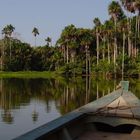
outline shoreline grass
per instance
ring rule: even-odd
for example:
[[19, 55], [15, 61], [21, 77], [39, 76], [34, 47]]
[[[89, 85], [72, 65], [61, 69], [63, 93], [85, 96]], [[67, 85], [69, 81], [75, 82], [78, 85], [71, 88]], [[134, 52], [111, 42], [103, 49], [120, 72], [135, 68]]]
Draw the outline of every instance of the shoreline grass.
[[[12, 72], [8, 71], [10, 72], [6, 71], [8, 72], [2, 71], [0, 71], [0, 78], [39, 78], [52, 79], [50, 78], [57, 79], [63, 79], [61, 78], [65, 77], [61, 72], [57, 71], [24, 71]], [[102, 77], [106, 78], [105, 77], [110, 79], [111, 77], [112, 79], [112, 75], [107, 76], [107, 77], [101, 73], [93, 73], [89, 76], [94, 77], [96, 78], [99, 77], [97, 78]], [[136, 75], [132, 76], [134, 75], [128, 76], [127, 75], [124, 77], [132, 77], [134, 78], [139, 77], [137, 73], [137, 77]], [[122, 76], [120, 75], [116, 76], [119, 78]], [[86, 76], [84, 75], [76, 75], [79, 76]], [[69, 76], [72, 77], [74, 76]]]
[[53, 78], [60, 77], [60, 75], [55, 72], [45, 71], [41, 72], [35, 71], [20, 71], [16, 72], [0, 72], [0, 78]]

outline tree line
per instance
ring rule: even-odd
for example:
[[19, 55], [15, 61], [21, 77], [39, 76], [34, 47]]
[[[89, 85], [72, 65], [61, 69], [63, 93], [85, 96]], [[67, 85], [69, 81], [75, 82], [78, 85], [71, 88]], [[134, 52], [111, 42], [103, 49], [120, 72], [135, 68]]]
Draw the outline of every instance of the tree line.
[[70, 74], [83, 74], [88, 75], [94, 73], [103, 73], [106, 75], [136, 75], [140, 73], [140, 57], [139, 53], [140, 39], [140, 0], [122, 0], [118, 1], [112, 1], [108, 6], [108, 13], [111, 17], [102, 23], [98, 17], [93, 19], [93, 29], [82, 28], [78, 28], [72, 24], [67, 26], [63, 29], [61, 34], [54, 47], [52, 45], [50, 36], [45, 39], [46, 43], [46, 46], [36, 46], [37, 35], [39, 35], [39, 31], [35, 26], [32, 31], [35, 38], [35, 44], [32, 48], [29, 43], [24, 43], [12, 37], [12, 33], [14, 32], [15, 28], [11, 24], [4, 27], [1, 33], [5, 36], [0, 40], [1, 56], [1, 70], [6, 71], [20, 71], [24, 70], [47, 71], [56, 71], [61, 73]]

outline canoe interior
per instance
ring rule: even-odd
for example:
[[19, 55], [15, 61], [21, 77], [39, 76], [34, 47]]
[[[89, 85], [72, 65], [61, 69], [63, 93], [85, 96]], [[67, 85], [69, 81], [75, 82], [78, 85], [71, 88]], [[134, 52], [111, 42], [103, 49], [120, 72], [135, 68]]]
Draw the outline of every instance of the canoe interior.
[[[120, 140], [124, 140], [125, 138], [131, 140], [140, 140], [140, 121], [136, 119], [130, 119], [114, 117], [111, 117], [86, 115], [82, 117], [77, 120], [70, 122], [71, 123], [64, 126], [66, 127], [59, 128], [59, 130], [52, 131], [51, 133], [45, 135], [38, 138], [37, 140], [79, 140], [103, 140], [108, 138], [108, 140], [114, 140], [120, 138]], [[110, 123], [114, 121], [116, 123], [114, 124]]]

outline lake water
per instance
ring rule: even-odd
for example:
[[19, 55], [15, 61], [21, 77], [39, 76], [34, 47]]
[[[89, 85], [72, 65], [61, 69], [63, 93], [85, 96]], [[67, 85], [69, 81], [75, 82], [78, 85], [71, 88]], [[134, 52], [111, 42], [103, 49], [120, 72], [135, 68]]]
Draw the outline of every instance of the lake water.
[[[70, 79], [62, 78], [57, 79], [59, 80], [51, 79], [0, 79], [0, 140], [9, 140], [27, 132], [52, 120], [69, 112], [81, 106], [99, 98], [109, 93], [115, 89], [116, 85], [119, 85], [120, 80], [109, 80], [101, 79], [101, 80], [88, 77], [85, 78], [79, 77]], [[130, 89], [136, 96], [140, 98], [140, 80], [136, 79], [129, 79], [130, 83]]]

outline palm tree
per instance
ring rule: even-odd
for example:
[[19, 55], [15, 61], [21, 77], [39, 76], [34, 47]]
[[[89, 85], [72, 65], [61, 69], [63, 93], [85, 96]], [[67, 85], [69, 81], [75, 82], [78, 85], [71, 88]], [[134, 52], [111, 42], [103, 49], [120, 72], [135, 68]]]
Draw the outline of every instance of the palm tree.
[[139, 0], [135, 0], [134, 4], [133, 4], [135, 9], [135, 13], [136, 11], [138, 14], [136, 18], [136, 31], [135, 42], [135, 46], [134, 51], [135, 49], [134, 55], [136, 58], [137, 54], [137, 50], [136, 52], [137, 48], [137, 42], [136, 42], [138, 37], [139, 40], [140, 36], [140, 1]]
[[[67, 64], [68, 64], [70, 60], [69, 59], [70, 53], [69, 49], [74, 49], [75, 47], [75, 45], [73, 46], [74, 43], [72, 42], [75, 42], [76, 36], [76, 32], [77, 30], [75, 26], [71, 24], [71, 25], [66, 26], [64, 30], [63, 30], [60, 38], [62, 38], [60, 40], [62, 41], [60, 41], [62, 45], [63, 43], [66, 48], [66, 60]], [[71, 52], [73, 52], [72, 50]]]
[[113, 22], [111, 20], [107, 20], [109, 21], [106, 21], [104, 25], [104, 29], [106, 34], [106, 37], [107, 41], [106, 39], [107, 45], [107, 51], [108, 53], [107, 52], [108, 58], [108, 62], [110, 65], [111, 59], [111, 48], [110, 47], [112, 43], [113, 33], [114, 31], [113, 26]]
[[1, 72], [3, 70], [4, 60], [4, 44], [5, 46], [4, 41], [3, 34], [2, 34], [1, 47]]
[[10, 63], [11, 61], [11, 36], [15, 29], [15, 26], [14, 28], [11, 24], [9, 25], [8, 26], [9, 33], [10, 43]]
[[[107, 24], [105, 24], [101, 26], [101, 30], [100, 37], [102, 42], [101, 42], [102, 56], [103, 62], [105, 60], [106, 50], [108, 53], [108, 61], [110, 64], [110, 49], [109, 42], [109, 38], [111, 38], [111, 36], [108, 36], [109, 30], [106, 25]], [[107, 49], [106, 47], [107, 45]]]
[[[132, 33], [132, 18], [127, 18], [128, 22], [127, 20], [128, 24], [128, 55], [130, 58], [131, 54], [133, 57], [133, 51], [132, 53], [133, 48]], [[127, 12], [135, 13], [136, 9], [136, 7], [135, 0], [121, 0], [122, 5], [124, 6], [125, 10], [129, 11]], [[137, 41], [137, 37], [138, 23], [138, 19], [136, 18], [135, 33], [135, 44], [134, 42], [135, 46], [136, 48]]]
[[109, 15], [111, 15], [112, 20], [113, 18], [115, 29], [114, 44], [114, 73], [116, 73], [116, 60], [118, 52], [116, 51], [118, 50], [117, 43], [117, 34], [116, 36], [117, 30], [117, 20], [119, 20], [123, 18], [124, 16], [124, 14], [120, 5], [119, 2], [113, 1], [112, 1], [109, 6], [108, 9]]
[[44, 40], [47, 42], [47, 46], [50, 46], [50, 44], [52, 40], [50, 37], [48, 37]]
[[7, 26], [5, 26], [2, 31], [2, 34], [5, 36], [3, 37], [8, 37], [8, 33]]
[[86, 55], [86, 75], [90, 74], [90, 68], [91, 70], [90, 65], [90, 53], [89, 48], [93, 39], [93, 36], [91, 30], [87, 29], [81, 29], [80, 34], [81, 38], [80, 36], [80, 42], [81, 46], [84, 46]]
[[11, 61], [11, 38], [13, 31], [14, 33], [15, 27], [10, 24], [6, 26], [5, 26], [2, 31], [2, 34], [6, 35], [5, 36], [5, 38], [9, 38], [10, 42], [10, 63]]
[[138, 21], [137, 26], [138, 30], [138, 34], [139, 36], [139, 32], [140, 28], [139, 30], [140, 24], [140, 17], [139, 19], [140, 15], [140, 1], [139, 0], [135, 0], [134, 4], [135, 12], [138, 12], [137, 21], [138, 19], [137, 23]]
[[135, 0], [120, 0], [125, 9], [126, 10], [132, 13], [134, 13], [135, 12], [134, 5]]
[[119, 23], [119, 30], [121, 35], [123, 32], [122, 38], [123, 42], [122, 45], [123, 43], [122, 47], [123, 45], [122, 52], [122, 79], [123, 81], [124, 73], [124, 57], [126, 50], [125, 52], [125, 48], [126, 42], [125, 44], [126, 40], [126, 36], [128, 33], [127, 27], [128, 29], [127, 21], [125, 18], [123, 21], [122, 19]]
[[59, 47], [61, 52], [62, 52], [63, 56], [64, 64], [66, 61], [66, 45], [64, 39], [64, 37], [63, 39], [61, 35], [61, 39], [60, 37], [56, 43], [57, 44], [55, 45]]
[[97, 58], [97, 66], [99, 63], [99, 41], [100, 29], [101, 23], [99, 19], [100, 18], [95, 18], [93, 21], [94, 25], [95, 23], [96, 35], [96, 44]]
[[35, 48], [36, 46], [36, 36], [39, 35], [39, 32], [37, 28], [35, 26], [32, 31], [33, 34], [35, 38]]

